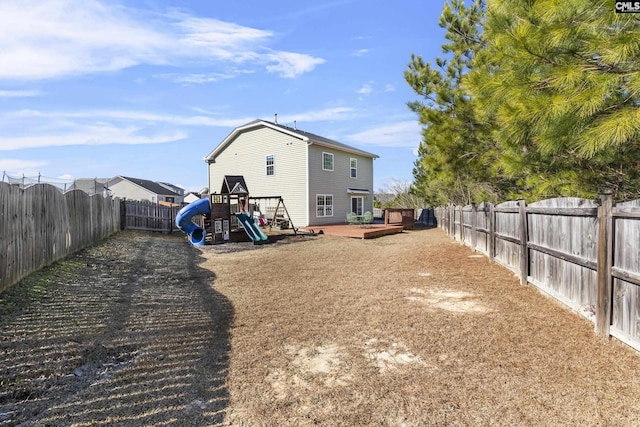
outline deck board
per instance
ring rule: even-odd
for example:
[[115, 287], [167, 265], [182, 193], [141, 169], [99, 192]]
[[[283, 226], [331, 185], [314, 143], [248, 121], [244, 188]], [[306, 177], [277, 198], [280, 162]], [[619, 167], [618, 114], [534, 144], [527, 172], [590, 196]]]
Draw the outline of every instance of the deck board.
[[373, 238], [385, 235], [394, 234], [402, 232], [404, 227], [400, 225], [393, 225], [377, 224], [362, 225], [355, 225], [339, 224], [327, 225], [311, 226], [305, 227], [305, 231], [321, 234], [348, 237], [364, 239]]

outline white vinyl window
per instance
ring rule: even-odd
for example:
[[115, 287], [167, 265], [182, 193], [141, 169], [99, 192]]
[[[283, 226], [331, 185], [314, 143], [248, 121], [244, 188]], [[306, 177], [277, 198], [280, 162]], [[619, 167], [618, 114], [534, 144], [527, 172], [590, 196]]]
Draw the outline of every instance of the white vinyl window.
[[317, 201], [316, 206], [316, 217], [328, 217], [333, 216], [333, 195], [327, 194], [319, 194], [315, 196]]
[[357, 159], [353, 158], [351, 158], [350, 161], [350, 177], [353, 178], [357, 178]]
[[328, 171], [333, 171], [334, 169], [334, 156], [332, 153], [324, 152], [322, 154], [322, 166], [323, 170]]
[[275, 159], [274, 155], [267, 155], [266, 158], [266, 174], [267, 176], [271, 176], [275, 175]]

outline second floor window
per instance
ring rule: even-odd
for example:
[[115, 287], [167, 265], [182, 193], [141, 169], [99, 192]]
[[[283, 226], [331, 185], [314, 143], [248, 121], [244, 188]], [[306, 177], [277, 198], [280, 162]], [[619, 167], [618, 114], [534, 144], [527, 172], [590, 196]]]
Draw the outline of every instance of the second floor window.
[[350, 177], [353, 178], [357, 178], [357, 159], [353, 158], [351, 158], [350, 161]]
[[267, 155], [266, 158], [266, 175], [269, 176], [275, 175], [275, 160], [274, 155]]
[[322, 168], [327, 171], [333, 171], [334, 169], [334, 155], [331, 153], [324, 152], [322, 153], [323, 157]]

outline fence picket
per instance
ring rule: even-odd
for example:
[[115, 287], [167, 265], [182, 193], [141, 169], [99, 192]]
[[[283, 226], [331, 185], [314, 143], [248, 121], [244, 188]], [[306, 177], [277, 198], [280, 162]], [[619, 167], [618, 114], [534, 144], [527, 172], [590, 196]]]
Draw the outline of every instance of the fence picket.
[[175, 230], [174, 220], [180, 207], [178, 206], [165, 206], [150, 202], [145, 202], [127, 199], [121, 201], [122, 221], [122, 228], [132, 230], [155, 231], [170, 233]]
[[78, 189], [63, 194], [60, 189], [49, 184], [36, 184], [23, 189], [16, 185], [0, 182], [0, 292], [5, 290], [32, 272], [63, 258], [119, 230], [120, 205], [118, 200], [104, 199], [102, 195], [90, 196]]
[[[524, 201], [503, 203], [496, 206], [488, 204], [472, 211], [471, 215], [460, 206], [449, 205], [435, 209], [438, 226], [453, 238], [488, 256], [518, 275], [522, 283], [531, 283], [594, 322], [596, 333], [604, 337], [614, 336], [640, 351], [640, 252], [638, 247], [640, 240], [640, 200], [613, 205], [610, 195], [602, 194], [599, 205], [596, 201], [573, 198], [563, 198], [544, 200], [527, 206]], [[481, 246], [482, 236], [486, 236], [487, 241], [486, 249]], [[465, 235], [464, 229], [470, 229], [471, 236]]]

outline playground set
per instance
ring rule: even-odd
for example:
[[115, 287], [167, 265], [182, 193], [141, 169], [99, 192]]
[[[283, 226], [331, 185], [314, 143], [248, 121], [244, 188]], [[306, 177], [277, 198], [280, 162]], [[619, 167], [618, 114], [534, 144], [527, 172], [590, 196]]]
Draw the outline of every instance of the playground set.
[[[294, 227], [283, 200], [281, 196], [250, 197], [248, 189], [243, 176], [237, 175], [228, 175], [224, 177], [220, 193], [212, 193], [206, 197], [193, 202], [182, 208], [176, 216], [175, 221], [178, 228], [189, 236], [190, 245], [201, 246], [209, 242], [215, 244], [241, 240], [237, 232], [242, 230], [254, 244], [262, 244], [270, 242], [268, 236], [263, 232], [262, 227], [272, 228], [276, 226], [282, 229], [292, 228], [295, 235], [297, 231]], [[198, 224], [194, 223], [193, 219], [200, 220]]]

